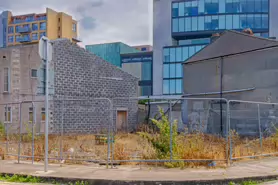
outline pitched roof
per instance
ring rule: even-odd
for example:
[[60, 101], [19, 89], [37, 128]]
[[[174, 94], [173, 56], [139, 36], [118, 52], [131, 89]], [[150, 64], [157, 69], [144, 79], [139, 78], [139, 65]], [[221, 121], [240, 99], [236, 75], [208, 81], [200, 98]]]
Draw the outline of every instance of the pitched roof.
[[229, 30], [227, 30], [218, 38], [213, 42], [198, 52], [187, 60], [186, 59], [185, 63], [190, 63], [198, 61], [206, 60], [234, 54], [239, 54], [239, 53], [251, 51], [265, 48], [269, 47], [278, 46], [278, 42], [274, 40], [258, 37], [250, 35], [245, 33]]

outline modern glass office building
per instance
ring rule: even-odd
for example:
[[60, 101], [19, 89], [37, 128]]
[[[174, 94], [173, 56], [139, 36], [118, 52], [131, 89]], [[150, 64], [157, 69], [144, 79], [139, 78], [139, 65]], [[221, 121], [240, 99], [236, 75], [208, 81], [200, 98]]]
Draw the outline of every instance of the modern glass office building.
[[154, 77], [153, 82], [153, 91], [154, 95], [182, 95], [182, 63], [211, 42], [211, 38], [213, 34], [222, 32], [229, 29], [241, 31], [246, 28], [250, 28], [256, 36], [263, 37], [276, 37], [278, 34], [278, 22], [273, 21], [278, 10], [278, 0], [173, 0], [171, 1], [154, 1], [154, 16], [153, 65], [153, 73]]

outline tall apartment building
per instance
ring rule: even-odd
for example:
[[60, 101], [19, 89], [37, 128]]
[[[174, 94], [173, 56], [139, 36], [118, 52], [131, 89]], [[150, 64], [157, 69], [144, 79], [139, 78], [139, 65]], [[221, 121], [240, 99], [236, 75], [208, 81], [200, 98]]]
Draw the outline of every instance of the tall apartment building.
[[35, 14], [35, 13], [23, 15], [14, 15], [9, 11], [5, 11], [0, 14], [0, 47], [4, 47], [22, 44], [28, 44], [37, 43], [42, 36], [46, 36], [50, 39], [65, 38], [69, 39], [73, 42], [80, 42], [77, 38], [78, 34], [77, 33], [77, 21], [73, 20], [72, 16], [62, 12], [57, 12], [49, 8], [47, 8], [45, 13]]
[[183, 79], [182, 63], [211, 42], [212, 35], [216, 33], [220, 33], [226, 30], [235, 30], [242, 31], [243, 29], [250, 28], [256, 36], [263, 37], [278, 37], [278, 23], [275, 19], [277, 14], [278, 4], [278, 0], [154, 0], [153, 29], [153, 78], [153, 95], [182, 95], [182, 77]]

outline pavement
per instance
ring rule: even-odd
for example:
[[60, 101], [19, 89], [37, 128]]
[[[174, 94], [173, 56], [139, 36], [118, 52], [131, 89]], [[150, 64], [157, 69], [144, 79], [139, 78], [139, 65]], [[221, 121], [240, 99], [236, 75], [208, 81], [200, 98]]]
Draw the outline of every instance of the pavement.
[[65, 165], [61, 166], [58, 164], [49, 164], [48, 172], [44, 172], [44, 165], [41, 163], [32, 164], [28, 162], [23, 162], [17, 165], [16, 161], [6, 160], [0, 160], [0, 173], [30, 175], [50, 179], [56, 179], [66, 181], [74, 180], [79, 181], [84, 180], [89, 181], [93, 184], [113, 184], [112, 182], [118, 182], [114, 184], [121, 184], [120, 182], [141, 182], [138, 184], [156, 184], [159, 182], [160, 184], [174, 182], [174, 184], [224, 184], [231, 181], [235, 182], [249, 180], [265, 180], [263, 179], [271, 180], [278, 179], [278, 158], [273, 157], [256, 161], [244, 161], [235, 163], [228, 168], [207, 169], [207, 168], [192, 169], [192, 168], [182, 170], [180, 169], [174, 169], [156, 168], [132, 166], [119, 166], [115, 169], [106, 169], [106, 166], [100, 166], [95, 164], [85, 165]]

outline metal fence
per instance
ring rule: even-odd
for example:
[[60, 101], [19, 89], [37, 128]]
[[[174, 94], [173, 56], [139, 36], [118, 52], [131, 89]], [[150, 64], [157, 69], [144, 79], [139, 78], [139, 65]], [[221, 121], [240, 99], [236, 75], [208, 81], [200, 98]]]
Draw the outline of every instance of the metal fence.
[[[112, 98], [114, 110], [113, 117], [114, 123], [113, 127], [112, 158], [111, 164], [142, 163], [152, 164], [157, 163], [164, 164], [169, 162], [174, 164], [179, 163], [187, 164], [192, 162], [201, 163], [209, 165], [215, 165], [216, 160], [220, 163], [226, 163], [228, 159], [228, 138], [227, 115], [227, 110], [223, 108], [222, 104], [227, 106], [227, 100], [216, 98], [130, 98]], [[123, 107], [114, 105], [119, 105], [117, 101], [121, 101]]]
[[33, 162], [42, 161], [47, 157], [51, 163], [95, 163], [107, 165], [126, 164], [144, 164], [177, 165], [196, 164], [213, 166], [229, 164], [230, 161], [238, 160], [244, 158], [251, 158], [278, 154], [277, 115], [277, 104], [273, 103], [254, 102], [213, 98], [169, 98], [165, 97], [137, 98], [123, 97], [110, 99], [105, 98], [83, 99], [59, 99], [51, 100], [49, 104], [49, 140], [47, 156], [45, 155], [44, 132], [46, 111], [44, 107], [44, 101], [28, 101], [0, 104], [0, 123], [0, 151], [1, 157], [7, 159], [28, 160]]
[[278, 137], [277, 133], [278, 123], [278, 103], [254, 102], [250, 101], [230, 100], [228, 104], [228, 113], [230, 132], [230, 161], [246, 158], [253, 158], [263, 156], [268, 156], [278, 154]]

